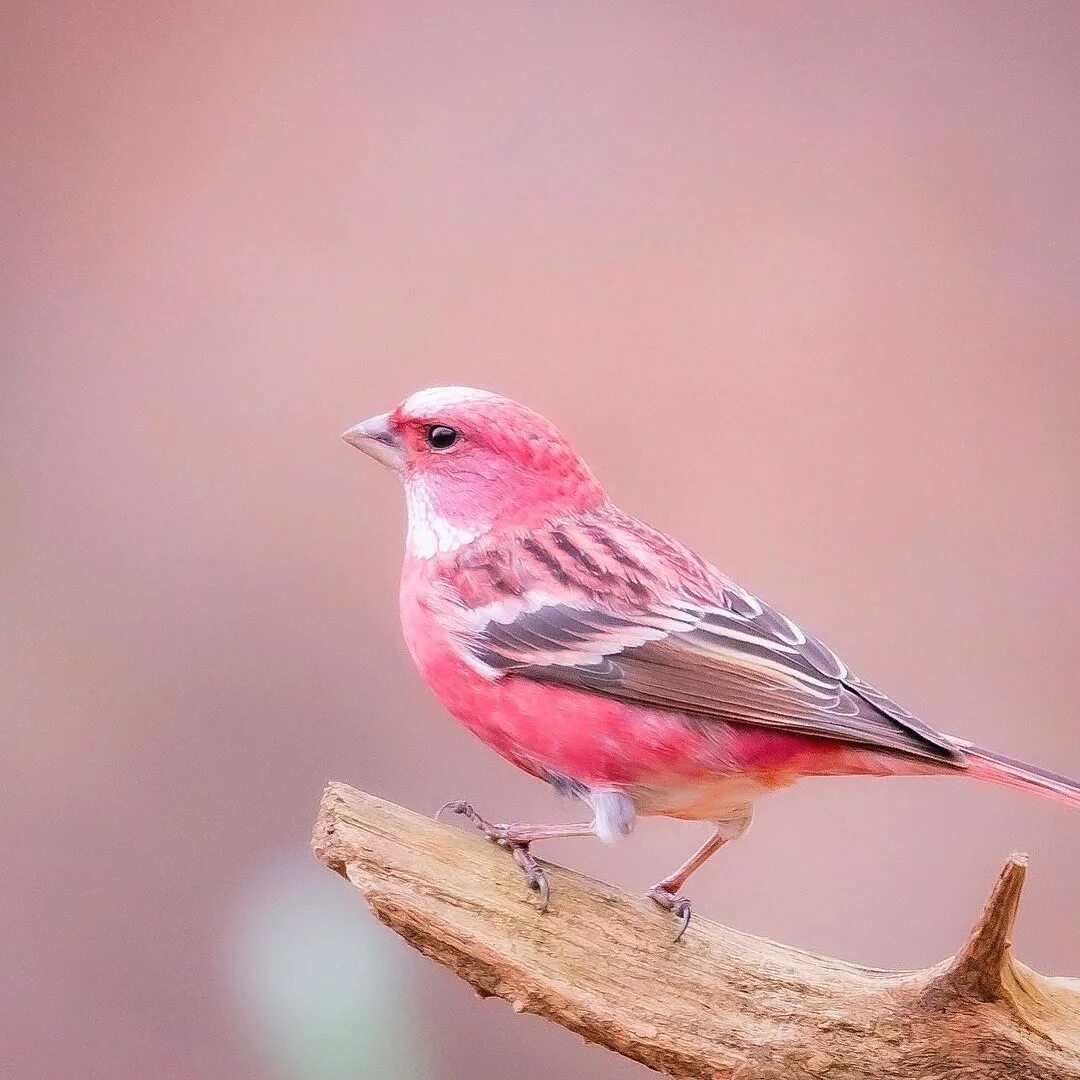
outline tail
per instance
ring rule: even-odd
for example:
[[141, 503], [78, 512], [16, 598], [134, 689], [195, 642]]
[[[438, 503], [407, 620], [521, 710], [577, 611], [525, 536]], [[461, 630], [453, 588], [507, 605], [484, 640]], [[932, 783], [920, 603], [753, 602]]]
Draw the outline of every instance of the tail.
[[954, 737], [950, 739], [968, 756], [968, 774], [986, 780], [1005, 786], [1041, 795], [1080, 809], [1080, 781], [1070, 778], [980, 747]]

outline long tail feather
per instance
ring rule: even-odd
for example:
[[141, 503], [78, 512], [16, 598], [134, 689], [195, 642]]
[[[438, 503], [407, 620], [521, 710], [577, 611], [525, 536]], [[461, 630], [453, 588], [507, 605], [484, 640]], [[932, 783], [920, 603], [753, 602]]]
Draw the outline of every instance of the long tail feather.
[[1064, 803], [1080, 809], [1080, 781], [1046, 770], [1042, 768], [983, 748], [959, 739], [954, 739], [968, 757], [968, 774], [1002, 785], [1042, 795]]

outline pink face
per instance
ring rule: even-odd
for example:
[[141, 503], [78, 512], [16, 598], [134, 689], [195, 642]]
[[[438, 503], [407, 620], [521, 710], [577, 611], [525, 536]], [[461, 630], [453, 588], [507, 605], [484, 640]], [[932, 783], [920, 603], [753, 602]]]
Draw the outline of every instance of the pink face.
[[499, 527], [532, 527], [552, 517], [597, 505], [605, 499], [599, 484], [562, 434], [544, 418], [516, 402], [479, 390], [451, 387], [423, 390], [407, 398], [391, 413], [371, 418], [344, 433], [346, 441], [403, 475], [410, 512], [410, 538], [416, 529], [428, 526], [462, 540]]

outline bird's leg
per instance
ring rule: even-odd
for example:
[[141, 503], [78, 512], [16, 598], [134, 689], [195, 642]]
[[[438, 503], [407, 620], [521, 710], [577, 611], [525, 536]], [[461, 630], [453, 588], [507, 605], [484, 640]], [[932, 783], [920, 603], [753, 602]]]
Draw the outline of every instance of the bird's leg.
[[708, 840], [671, 874], [653, 886], [647, 895], [662, 908], [671, 912], [680, 919], [680, 925], [673, 941], [679, 941], [688, 927], [692, 913], [691, 900], [678, 894], [688, 878], [726, 843], [743, 834], [749, 826], [753, 809], [746, 807], [730, 820], [717, 823], [716, 830]]
[[525, 875], [527, 886], [540, 894], [540, 911], [547, 909], [550, 892], [547, 877], [530, 850], [530, 843], [539, 840], [577, 836], [594, 835], [595, 829], [593, 822], [584, 822], [550, 825], [534, 825], [517, 823], [505, 824], [492, 824], [478, 814], [468, 802], [454, 801], [444, 805], [436, 815], [436, 820], [444, 813], [454, 813], [465, 817], [480, 831], [496, 844], [509, 850]]
[[681, 938], [689, 924], [692, 913], [692, 906], [689, 898], [677, 895], [687, 879], [697, 869], [725, 843], [726, 839], [718, 829], [697, 851], [669, 876], [654, 885], [649, 891], [647, 895], [663, 908], [671, 912], [681, 920], [674, 939], [676, 942]]

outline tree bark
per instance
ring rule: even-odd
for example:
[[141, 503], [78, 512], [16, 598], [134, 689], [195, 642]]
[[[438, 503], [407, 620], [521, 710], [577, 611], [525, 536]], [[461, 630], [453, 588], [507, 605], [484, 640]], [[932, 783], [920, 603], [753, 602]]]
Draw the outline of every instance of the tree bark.
[[957, 955], [926, 971], [889, 972], [870, 969], [753, 937], [695, 916], [684, 939], [672, 943], [672, 920], [650, 902], [561, 867], [544, 863], [551, 885], [551, 907], [542, 915], [509, 854], [480, 836], [434, 821], [336, 782], [325, 791], [312, 843], [317, 857], [360, 889], [375, 915], [421, 952], [448, 967], [484, 995], [505, 998], [515, 1010], [542, 1015], [590, 1040], [675, 1078], [747, 1080], [919, 1080], [1080, 1080], [1080, 980], [1043, 977], [1012, 958], [1009, 941], [1027, 865], [1024, 855], [1010, 857], [972, 934]]

